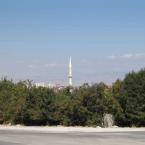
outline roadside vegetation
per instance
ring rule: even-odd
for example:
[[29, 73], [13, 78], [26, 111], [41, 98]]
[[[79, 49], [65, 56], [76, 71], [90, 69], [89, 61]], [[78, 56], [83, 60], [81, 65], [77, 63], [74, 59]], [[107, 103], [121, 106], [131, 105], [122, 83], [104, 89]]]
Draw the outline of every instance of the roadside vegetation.
[[114, 115], [115, 121], [116, 126], [137, 126], [135, 127], [145, 126], [145, 69], [138, 72], [131, 72], [125, 76], [124, 80], [118, 80], [110, 86], [108, 86], [102, 82], [97, 84], [90, 85], [86, 84], [76, 88], [70, 88], [73, 90], [71, 94], [69, 86], [62, 90], [58, 90], [41, 87], [36, 87], [32, 85], [31, 81], [21, 81], [15, 84], [12, 80], [8, 80], [5, 78], [0, 80], [0, 124], [12, 124], [35, 125], [53, 125], [76, 126], [102, 126], [103, 117], [106, 113]]

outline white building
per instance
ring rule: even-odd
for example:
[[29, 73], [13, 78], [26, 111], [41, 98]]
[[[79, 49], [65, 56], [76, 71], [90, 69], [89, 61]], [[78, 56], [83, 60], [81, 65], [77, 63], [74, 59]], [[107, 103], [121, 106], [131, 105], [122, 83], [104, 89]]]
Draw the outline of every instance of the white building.
[[37, 83], [35, 83], [35, 86], [38, 87], [43, 87], [52, 88], [56, 87], [56, 85], [51, 83], [41, 82]]

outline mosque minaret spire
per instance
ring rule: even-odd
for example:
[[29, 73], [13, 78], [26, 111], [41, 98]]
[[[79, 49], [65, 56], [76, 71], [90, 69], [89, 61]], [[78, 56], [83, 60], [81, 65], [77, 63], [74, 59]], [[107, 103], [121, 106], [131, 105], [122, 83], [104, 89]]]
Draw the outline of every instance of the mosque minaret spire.
[[73, 82], [72, 84], [72, 60], [70, 55], [69, 64], [69, 86], [72, 86]]

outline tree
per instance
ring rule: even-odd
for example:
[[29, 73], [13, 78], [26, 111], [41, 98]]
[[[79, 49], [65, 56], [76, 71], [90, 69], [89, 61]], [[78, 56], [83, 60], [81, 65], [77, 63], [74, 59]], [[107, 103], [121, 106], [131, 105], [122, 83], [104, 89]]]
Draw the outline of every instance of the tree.
[[124, 83], [120, 80], [118, 78], [115, 82], [114, 84], [113, 82], [112, 88], [112, 92], [114, 96], [115, 97], [119, 97], [122, 89], [122, 84]]
[[132, 73], [127, 74], [123, 82], [123, 89], [120, 95], [119, 100], [120, 103], [123, 110], [123, 114], [124, 114], [121, 119], [120, 125], [125, 126], [144, 126], [145, 124], [144, 119], [145, 121], [145, 69], [142, 70], [136, 73], [134, 72], [130, 72]]

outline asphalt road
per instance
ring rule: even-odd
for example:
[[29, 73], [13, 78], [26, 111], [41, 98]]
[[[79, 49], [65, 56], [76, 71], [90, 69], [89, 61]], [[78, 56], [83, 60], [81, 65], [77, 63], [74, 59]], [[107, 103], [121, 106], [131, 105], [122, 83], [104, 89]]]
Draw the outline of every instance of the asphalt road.
[[80, 133], [76, 132], [72, 133], [43, 133], [39, 132], [15, 131], [8, 131], [0, 130], [0, 145], [145, 145], [145, 132], [135, 132], [107, 133]]

